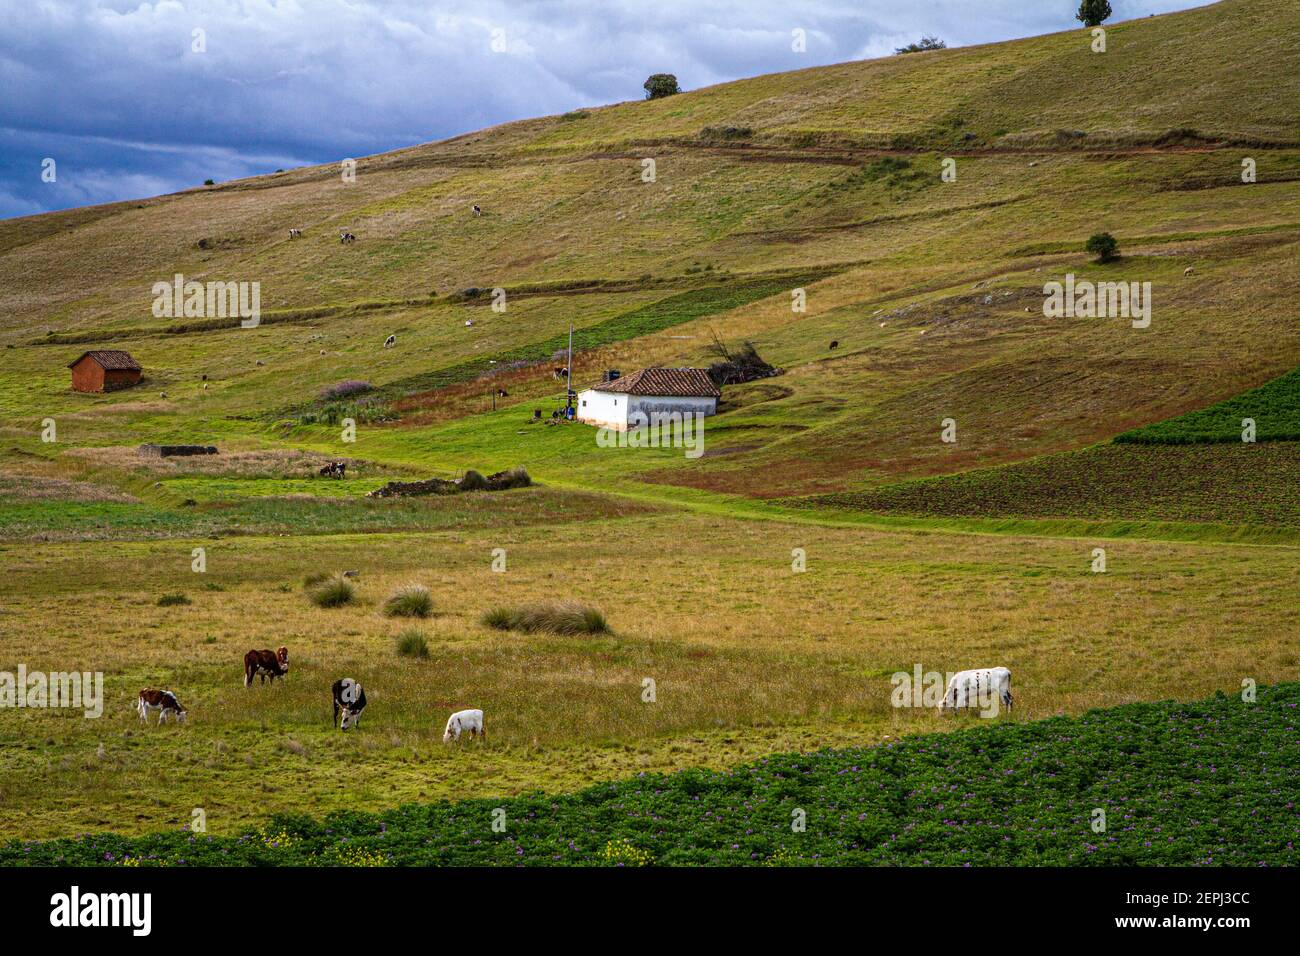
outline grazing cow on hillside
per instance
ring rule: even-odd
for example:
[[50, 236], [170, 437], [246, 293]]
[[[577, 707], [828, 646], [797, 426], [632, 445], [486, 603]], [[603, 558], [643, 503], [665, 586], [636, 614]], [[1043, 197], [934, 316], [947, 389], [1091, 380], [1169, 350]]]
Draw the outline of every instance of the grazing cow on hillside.
[[553, 378], [560, 380], [565, 380], [567, 373], [567, 369], [564, 367], [555, 367], [553, 370]]
[[269, 677], [272, 683], [277, 678], [282, 678], [288, 673], [287, 647], [281, 646], [274, 652], [267, 650], [249, 650], [244, 657], [245, 686], [250, 688], [255, 677], [260, 675], [264, 684]]
[[188, 712], [179, 701], [173, 692], [169, 691], [146, 688], [141, 690], [138, 697], [138, 711], [140, 719], [147, 723], [148, 714], [153, 711], [159, 711], [159, 724], [163, 723], [169, 714], [179, 723], [184, 723]]
[[290, 239], [298, 238], [302, 236], [302, 232], [301, 229], [296, 228], [292, 228], [288, 230]]
[[329, 477], [337, 479], [345, 478], [346, 462], [340, 461], [332, 461], [319, 469], [319, 475], [323, 477]]
[[396, 345], [396, 338], [395, 334], [391, 334], [387, 338], [384, 343], [384, 348], [390, 348]]
[[469, 709], [455, 712], [449, 717], [443, 736], [444, 744], [453, 740], [459, 741], [462, 732], [468, 732], [471, 737], [485, 738], [486, 734], [484, 724], [483, 711], [479, 709]]
[[477, 203], [472, 206], [473, 215], [477, 217], [481, 215], [481, 208]]
[[831, 342], [829, 346], [830, 350], [835, 350], [840, 346], [837, 340]]
[[[359, 726], [359, 719], [366, 706], [366, 695], [360, 683], [350, 678], [344, 678], [334, 682], [332, 689], [334, 712], [334, 720], [342, 731], [354, 726]], [[340, 712], [342, 717], [340, 722]]]
[[355, 242], [355, 235], [347, 231], [342, 231], [340, 234], [340, 243], [350, 243]]
[[950, 679], [939, 711], [968, 707], [993, 708], [995, 712], [998, 701], [1010, 711], [1014, 703], [1010, 688], [1011, 672], [1006, 667], [966, 670], [954, 674]]

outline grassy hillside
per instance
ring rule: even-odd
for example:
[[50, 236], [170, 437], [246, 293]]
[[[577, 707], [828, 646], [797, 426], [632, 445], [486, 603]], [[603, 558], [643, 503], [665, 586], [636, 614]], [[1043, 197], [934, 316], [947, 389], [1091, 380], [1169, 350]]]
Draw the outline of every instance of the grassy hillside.
[[[212, 833], [229, 837], [275, 813], [385, 808], [473, 792], [486, 798], [565, 792], [643, 772], [728, 767], [772, 753], [865, 746], [934, 727], [933, 718], [888, 706], [893, 671], [1006, 664], [1023, 695], [1011, 723], [1294, 677], [1297, 617], [1294, 380], [1300, 360], [1300, 7], [1288, 0], [1231, 1], [1108, 28], [1108, 53], [1091, 54], [1087, 31], [763, 76], [682, 94], [521, 122], [364, 159], [351, 185], [331, 166], [300, 169], [163, 197], [0, 222], [0, 571], [6, 584], [0, 668], [102, 670], [107, 710], [97, 721], [26, 708], [0, 720], [0, 827], [30, 837], [177, 828], [202, 805]], [[780, 375], [725, 389], [697, 459], [676, 448], [607, 448], [585, 424], [530, 424], [565, 401], [554, 371], [573, 327], [578, 388], [610, 369], [708, 364], [713, 343], [750, 341]], [[153, 315], [151, 286], [180, 272], [190, 279], [260, 282], [263, 324], [245, 330], [234, 317]], [[1151, 323], [1047, 316], [1044, 286], [1072, 274], [1080, 280], [1151, 283]], [[574, 599], [601, 609], [614, 633], [596, 638], [500, 634], [481, 623], [488, 607]], [[365, 499], [383, 482], [526, 466], [535, 487], [441, 498]], [[106, 395], [72, 393], [66, 364], [91, 347], [127, 347], [145, 368], [142, 386]], [[343, 734], [328, 725], [329, 685], [344, 674], [364, 681], [373, 701], [364, 732]], [[172, 687], [192, 710], [187, 727], [141, 727], [131, 703], [144, 685]], [[281, 687], [244, 689], [239, 664], [248, 648], [290, 646], [294, 670]], [[476, 751], [443, 748], [440, 722], [457, 706], [484, 706], [495, 733]], [[354, 604], [318, 609], [301, 591], [306, 574], [360, 570]], [[412, 625], [382, 616], [386, 596], [413, 581], [433, 591], [435, 615]], [[1008, 849], [968, 845], [981, 860], [1067, 859], [1080, 845], [1015, 839]], [[181, 462], [139, 457], [140, 442], [215, 444], [220, 455]], [[1101, 229], [1119, 238], [1121, 258], [1099, 266], [1082, 248]], [[427, 659], [399, 655], [398, 635], [413, 625], [428, 642]], [[696, 860], [686, 838], [651, 850], [656, 860]], [[1259, 420], [1259, 443], [1209, 442], [1239, 432], [1241, 416]], [[348, 380], [369, 385], [357, 402], [330, 401], [329, 389]], [[347, 479], [319, 478], [322, 463], [342, 458]], [[996, 732], [1018, 742], [1046, 732], [1012, 727]], [[654, 707], [639, 697], [647, 675], [660, 686]], [[1195, 862], [1204, 847], [1191, 837], [1176, 859]], [[1096, 547], [1108, 550], [1106, 574], [1089, 570]], [[1243, 157], [1257, 161], [1258, 182], [1242, 182]], [[1241, 843], [1271, 862], [1277, 847]]]
[[[1295, 864], [1300, 825], [1294, 805], [1277, 800], [1300, 785], [1294, 728], [1300, 684], [1260, 688], [1256, 702], [1223, 695], [1191, 703], [1136, 704], [1081, 716], [923, 736], [872, 748], [775, 755], [731, 771], [645, 775], [567, 795], [404, 806], [382, 814], [284, 815], [239, 836], [217, 837], [174, 832], [130, 838], [101, 834], [45, 843], [10, 843], [0, 849], [0, 864], [131, 866], [312, 865], [540, 865], [633, 866], [656, 865], [899, 865], [1250, 866]], [[504, 827], [494, 832], [492, 820], [503, 812]], [[802, 813], [805, 829], [791, 824]]]

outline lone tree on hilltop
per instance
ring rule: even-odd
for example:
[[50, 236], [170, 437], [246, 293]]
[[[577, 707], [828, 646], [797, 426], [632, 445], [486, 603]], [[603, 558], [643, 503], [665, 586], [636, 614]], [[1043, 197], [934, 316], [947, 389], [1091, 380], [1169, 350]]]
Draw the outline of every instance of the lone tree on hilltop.
[[666, 73], [658, 73], [650, 76], [645, 82], [643, 86], [647, 94], [646, 99], [656, 99], [674, 95], [681, 92], [675, 75]]
[[933, 50], [946, 49], [947, 46], [945, 42], [934, 36], [923, 36], [921, 40], [896, 49], [894, 54], [903, 54]]
[[1104, 232], [1092, 235], [1086, 244], [1085, 249], [1088, 253], [1095, 255], [1097, 263], [1109, 263], [1118, 257], [1118, 242], [1111, 234]]
[[1112, 15], [1112, 9], [1108, 0], [1082, 0], [1076, 18], [1089, 28], [1098, 26]]

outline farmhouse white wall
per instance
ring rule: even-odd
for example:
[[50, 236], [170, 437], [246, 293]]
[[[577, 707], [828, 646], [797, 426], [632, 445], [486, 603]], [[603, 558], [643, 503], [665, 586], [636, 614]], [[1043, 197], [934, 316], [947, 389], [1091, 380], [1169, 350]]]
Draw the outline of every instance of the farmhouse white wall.
[[636, 412], [641, 412], [649, 422], [654, 414], [687, 413], [703, 416], [715, 415], [717, 399], [710, 397], [680, 397], [628, 395], [629, 405], [626, 411], [626, 420], [631, 421]]
[[708, 397], [647, 396], [604, 392], [592, 388], [579, 393], [577, 415], [579, 421], [602, 427], [626, 430], [633, 415], [638, 412], [643, 413], [648, 422], [654, 414], [689, 413], [706, 417], [716, 413], [717, 398]]
[[607, 427], [625, 431], [627, 427], [627, 408], [629, 396], [622, 394], [601, 392], [594, 389], [587, 389], [578, 394], [577, 420], [601, 427]]

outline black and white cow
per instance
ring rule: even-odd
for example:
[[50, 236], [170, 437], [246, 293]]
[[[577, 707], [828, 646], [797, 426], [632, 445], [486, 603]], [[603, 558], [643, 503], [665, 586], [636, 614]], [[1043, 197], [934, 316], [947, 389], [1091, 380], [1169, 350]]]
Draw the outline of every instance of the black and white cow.
[[358, 725], [360, 717], [366, 706], [366, 695], [360, 683], [350, 678], [344, 678], [334, 682], [332, 686], [334, 720], [342, 731]]
[[301, 229], [295, 228], [289, 228], [289, 235], [290, 239], [299, 238], [303, 235]]
[[169, 714], [179, 723], [184, 723], [187, 715], [187, 711], [172, 691], [145, 688], [141, 690], [138, 697], [138, 712], [141, 720], [147, 723], [148, 714], [153, 711], [159, 711], [159, 724], [163, 723]]
[[333, 461], [320, 468], [318, 472], [320, 476], [341, 479], [345, 478], [346, 462], [340, 461]]

